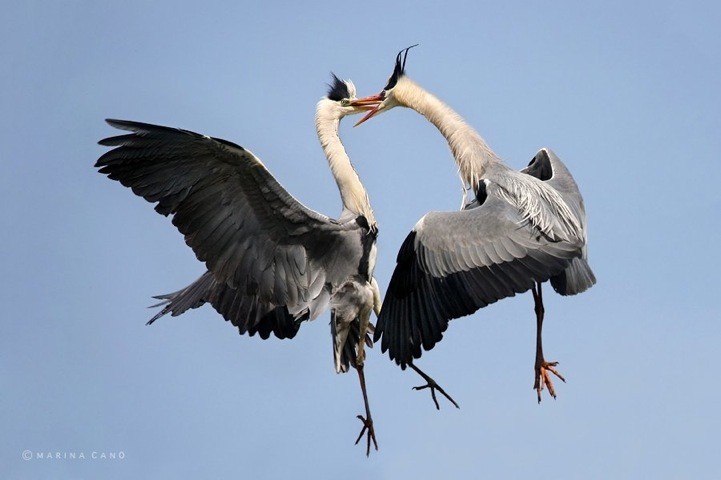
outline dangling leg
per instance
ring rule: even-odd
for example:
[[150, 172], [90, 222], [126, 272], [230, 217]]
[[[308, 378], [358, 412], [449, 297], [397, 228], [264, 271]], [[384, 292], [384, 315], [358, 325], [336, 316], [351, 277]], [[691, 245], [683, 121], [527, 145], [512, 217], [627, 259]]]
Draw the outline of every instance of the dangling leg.
[[537, 320], [536, 351], [535, 370], [535, 379], [534, 388], [537, 392], [538, 403], [541, 403], [541, 392], [546, 384], [549, 394], [555, 399], [556, 395], [549, 372], [552, 373], [565, 382], [564, 378], [555, 368], [558, 362], [546, 362], [543, 355], [542, 340], [542, 327], [544, 316], [544, 312], [541, 285], [538, 281], [532, 290], [534, 299], [534, 309], [536, 314]]
[[407, 364], [422, 377], [427, 383], [426, 385], [413, 387], [414, 390], [421, 390], [426, 388], [430, 388], [432, 398], [435, 404], [437, 409], [440, 410], [440, 407], [436, 397], [435, 390], [437, 390], [447, 398], [456, 408], [460, 408], [458, 404], [454, 400], [451, 396], [446, 393], [443, 388], [438, 385], [435, 380], [422, 371], [411, 362]]
[[365, 433], [367, 436], [367, 456], [369, 456], [371, 445], [371, 439], [377, 452], [378, 447], [374, 431], [373, 423], [370, 411], [366, 388], [363, 362], [355, 366], [356, 370], [357, 370], [365, 405], [366, 416], [358, 415], [357, 417], [363, 423], [363, 427], [355, 443], [357, 445]]

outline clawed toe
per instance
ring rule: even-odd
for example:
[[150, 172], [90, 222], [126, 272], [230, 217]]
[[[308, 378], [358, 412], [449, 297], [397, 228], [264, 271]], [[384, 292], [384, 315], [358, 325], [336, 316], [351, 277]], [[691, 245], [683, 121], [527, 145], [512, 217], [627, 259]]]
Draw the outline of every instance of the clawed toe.
[[377, 441], [376, 441], [372, 419], [369, 417], [367, 419], [361, 415], [357, 415], [357, 418], [363, 423], [363, 427], [355, 442], [356, 446], [360, 442], [361, 438], [366, 434], [367, 438], [367, 450], [366, 455], [369, 456], [371, 445], [371, 440], [377, 452], [378, 448]]
[[453, 398], [441, 387], [437, 383], [434, 379], [429, 376], [422, 371], [412, 363], [409, 363], [409, 366], [421, 376], [427, 382], [426, 385], [419, 386], [413, 387], [413, 390], [422, 390], [428, 388], [430, 389], [432, 398], [438, 411], [440, 410], [440, 406], [436, 396], [436, 389], [449, 400], [456, 408], [460, 408]]
[[460, 408], [459, 406], [451, 396], [444, 391], [444, 389], [434, 382], [429, 382], [427, 385], [413, 387], [413, 390], [422, 390], [428, 388], [430, 389], [432, 398], [438, 411], [440, 410], [440, 406], [436, 396], [436, 389], [449, 400], [456, 408]]
[[536, 366], [536, 371], [534, 387], [537, 393], [537, 397], [539, 404], [541, 401], [541, 393], [545, 386], [548, 390], [548, 392], [555, 400], [556, 396], [555, 390], [551, 379], [551, 373], [565, 383], [565, 378], [559, 373], [555, 367], [558, 365], [558, 362], [552, 362], [540, 361]]

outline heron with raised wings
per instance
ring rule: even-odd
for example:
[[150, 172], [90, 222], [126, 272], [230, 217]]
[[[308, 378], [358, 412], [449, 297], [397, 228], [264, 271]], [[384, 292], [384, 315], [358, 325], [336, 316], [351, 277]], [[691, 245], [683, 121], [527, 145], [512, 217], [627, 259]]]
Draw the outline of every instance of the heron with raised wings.
[[[374, 338], [397, 364], [414, 368], [413, 361], [441, 340], [450, 320], [470, 314], [498, 300], [532, 290], [536, 320], [535, 388], [539, 402], [545, 385], [551, 397], [556, 397], [551, 374], [565, 381], [556, 368], [557, 362], [545, 361], [542, 345], [542, 327], [544, 316], [542, 283], [549, 281], [556, 292], [562, 295], [576, 295], [595, 285], [596, 279], [587, 262], [586, 216], [582, 197], [575, 181], [562, 161], [548, 148], [542, 148], [522, 171], [516, 171], [505, 165], [477, 132], [446, 104], [411, 80], [404, 72], [409, 48], [398, 53], [393, 72], [381, 93], [353, 101], [353, 105], [373, 107], [356, 125], [397, 106], [410, 108], [421, 114], [437, 128], [447, 141], [458, 168], [464, 190], [462, 210], [454, 212], [431, 212], [421, 218], [402, 244], [377, 323]], [[437, 384], [419, 371], [428, 382], [432, 393]]]
[[371, 311], [378, 313], [381, 305], [379, 287], [373, 276], [376, 259], [377, 224], [365, 189], [352, 165], [338, 134], [340, 121], [345, 116], [368, 110], [370, 106], [353, 106], [349, 104], [356, 96], [356, 86], [333, 75], [327, 96], [318, 101], [315, 118], [317, 134], [340, 192], [343, 209], [337, 220], [307, 208], [286, 191], [252, 152], [234, 143], [185, 130], [122, 120], [106, 120], [110, 125], [132, 133], [103, 139], [99, 144], [115, 148], [101, 156], [95, 165], [101, 173], [131, 189], [134, 193], [155, 204], [155, 210], [164, 216], [172, 215], [172, 221], [207, 270], [199, 279], [181, 290], [160, 297], [162, 309], [148, 324], [169, 313], [174, 316], [208, 303], [242, 333], [267, 339], [272, 332], [279, 339], [294, 338], [304, 320], [313, 320], [330, 307], [334, 364], [337, 372], [346, 372], [352, 366], [357, 370], [366, 413], [357, 417], [364, 423], [356, 443], [366, 434], [368, 455], [372, 444], [378, 449], [368, 399], [364, 373], [365, 345], [372, 346]]

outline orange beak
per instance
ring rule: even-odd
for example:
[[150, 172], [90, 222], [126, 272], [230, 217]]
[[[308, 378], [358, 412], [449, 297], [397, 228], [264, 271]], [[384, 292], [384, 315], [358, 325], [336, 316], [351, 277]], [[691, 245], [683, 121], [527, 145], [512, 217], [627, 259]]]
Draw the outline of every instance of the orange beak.
[[364, 107], [368, 107], [370, 108], [367, 114], [360, 119], [354, 126], [358, 126], [374, 116], [380, 111], [382, 103], [385, 98], [384, 92], [379, 94], [370, 96], [354, 100], [350, 102], [350, 106]]

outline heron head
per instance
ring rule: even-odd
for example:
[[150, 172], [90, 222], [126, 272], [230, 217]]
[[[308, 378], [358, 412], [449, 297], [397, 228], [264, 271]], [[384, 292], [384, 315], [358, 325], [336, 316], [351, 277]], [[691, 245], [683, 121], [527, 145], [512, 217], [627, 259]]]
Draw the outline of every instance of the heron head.
[[342, 80], [331, 72], [332, 79], [328, 86], [328, 91], [326, 97], [322, 100], [333, 102], [333, 107], [337, 109], [340, 117], [368, 111], [374, 108], [374, 104], [354, 105], [353, 103], [356, 99], [356, 88], [352, 81], [348, 80]]
[[394, 91], [399, 81], [405, 77], [405, 67], [408, 51], [418, 45], [416, 44], [402, 50], [397, 54], [393, 71], [388, 80], [386, 85], [382, 91], [378, 94], [351, 101], [351, 105], [358, 106], [371, 106], [369, 112], [354, 125], [357, 126], [381, 112], [388, 110], [402, 104], [395, 98]]

